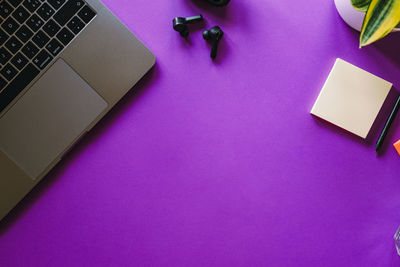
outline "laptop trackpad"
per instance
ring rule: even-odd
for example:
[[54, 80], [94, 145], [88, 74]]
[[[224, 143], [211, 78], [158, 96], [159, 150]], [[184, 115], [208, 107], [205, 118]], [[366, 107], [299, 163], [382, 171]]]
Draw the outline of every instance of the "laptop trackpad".
[[62, 154], [80, 135], [107, 107], [107, 103], [74, 71], [60, 58], [0, 120], [0, 149], [33, 179], [35, 179], [46, 170], [48, 166]]

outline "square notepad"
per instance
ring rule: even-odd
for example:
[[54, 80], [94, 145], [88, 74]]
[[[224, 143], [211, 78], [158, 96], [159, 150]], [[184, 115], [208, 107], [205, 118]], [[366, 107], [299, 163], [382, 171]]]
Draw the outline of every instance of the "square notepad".
[[392, 84], [353, 65], [341, 59], [337, 59], [311, 111], [312, 114], [338, 126], [363, 138], [366, 138], [386, 98], [392, 86]]

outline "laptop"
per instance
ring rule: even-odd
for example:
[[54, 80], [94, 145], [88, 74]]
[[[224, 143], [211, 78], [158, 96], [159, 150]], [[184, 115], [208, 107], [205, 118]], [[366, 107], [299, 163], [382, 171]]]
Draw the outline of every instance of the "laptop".
[[64, 154], [114, 106], [155, 63], [155, 56], [98, 0], [0, 0], [0, 220], [62, 159]]

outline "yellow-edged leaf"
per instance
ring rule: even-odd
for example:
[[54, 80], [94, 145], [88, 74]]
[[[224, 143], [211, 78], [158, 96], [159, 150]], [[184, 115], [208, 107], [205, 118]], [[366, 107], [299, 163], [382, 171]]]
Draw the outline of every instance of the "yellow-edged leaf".
[[358, 10], [364, 12], [366, 12], [367, 11], [370, 4], [371, 0], [351, 0], [351, 4]]
[[400, 22], [400, 0], [372, 0], [370, 4], [364, 20], [360, 38], [360, 47], [368, 45], [382, 38], [391, 32]]

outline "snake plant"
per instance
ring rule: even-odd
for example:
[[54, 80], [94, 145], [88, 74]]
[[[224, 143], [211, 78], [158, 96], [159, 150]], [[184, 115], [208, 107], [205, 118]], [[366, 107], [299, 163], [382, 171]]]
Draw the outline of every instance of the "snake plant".
[[399, 27], [400, 19], [400, 0], [351, 0], [352, 5], [358, 10], [366, 13], [363, 24], [361, 32], [360, 41], [360, 47], [368, 45], [384, 37], [391, 32], [394, 28]]

